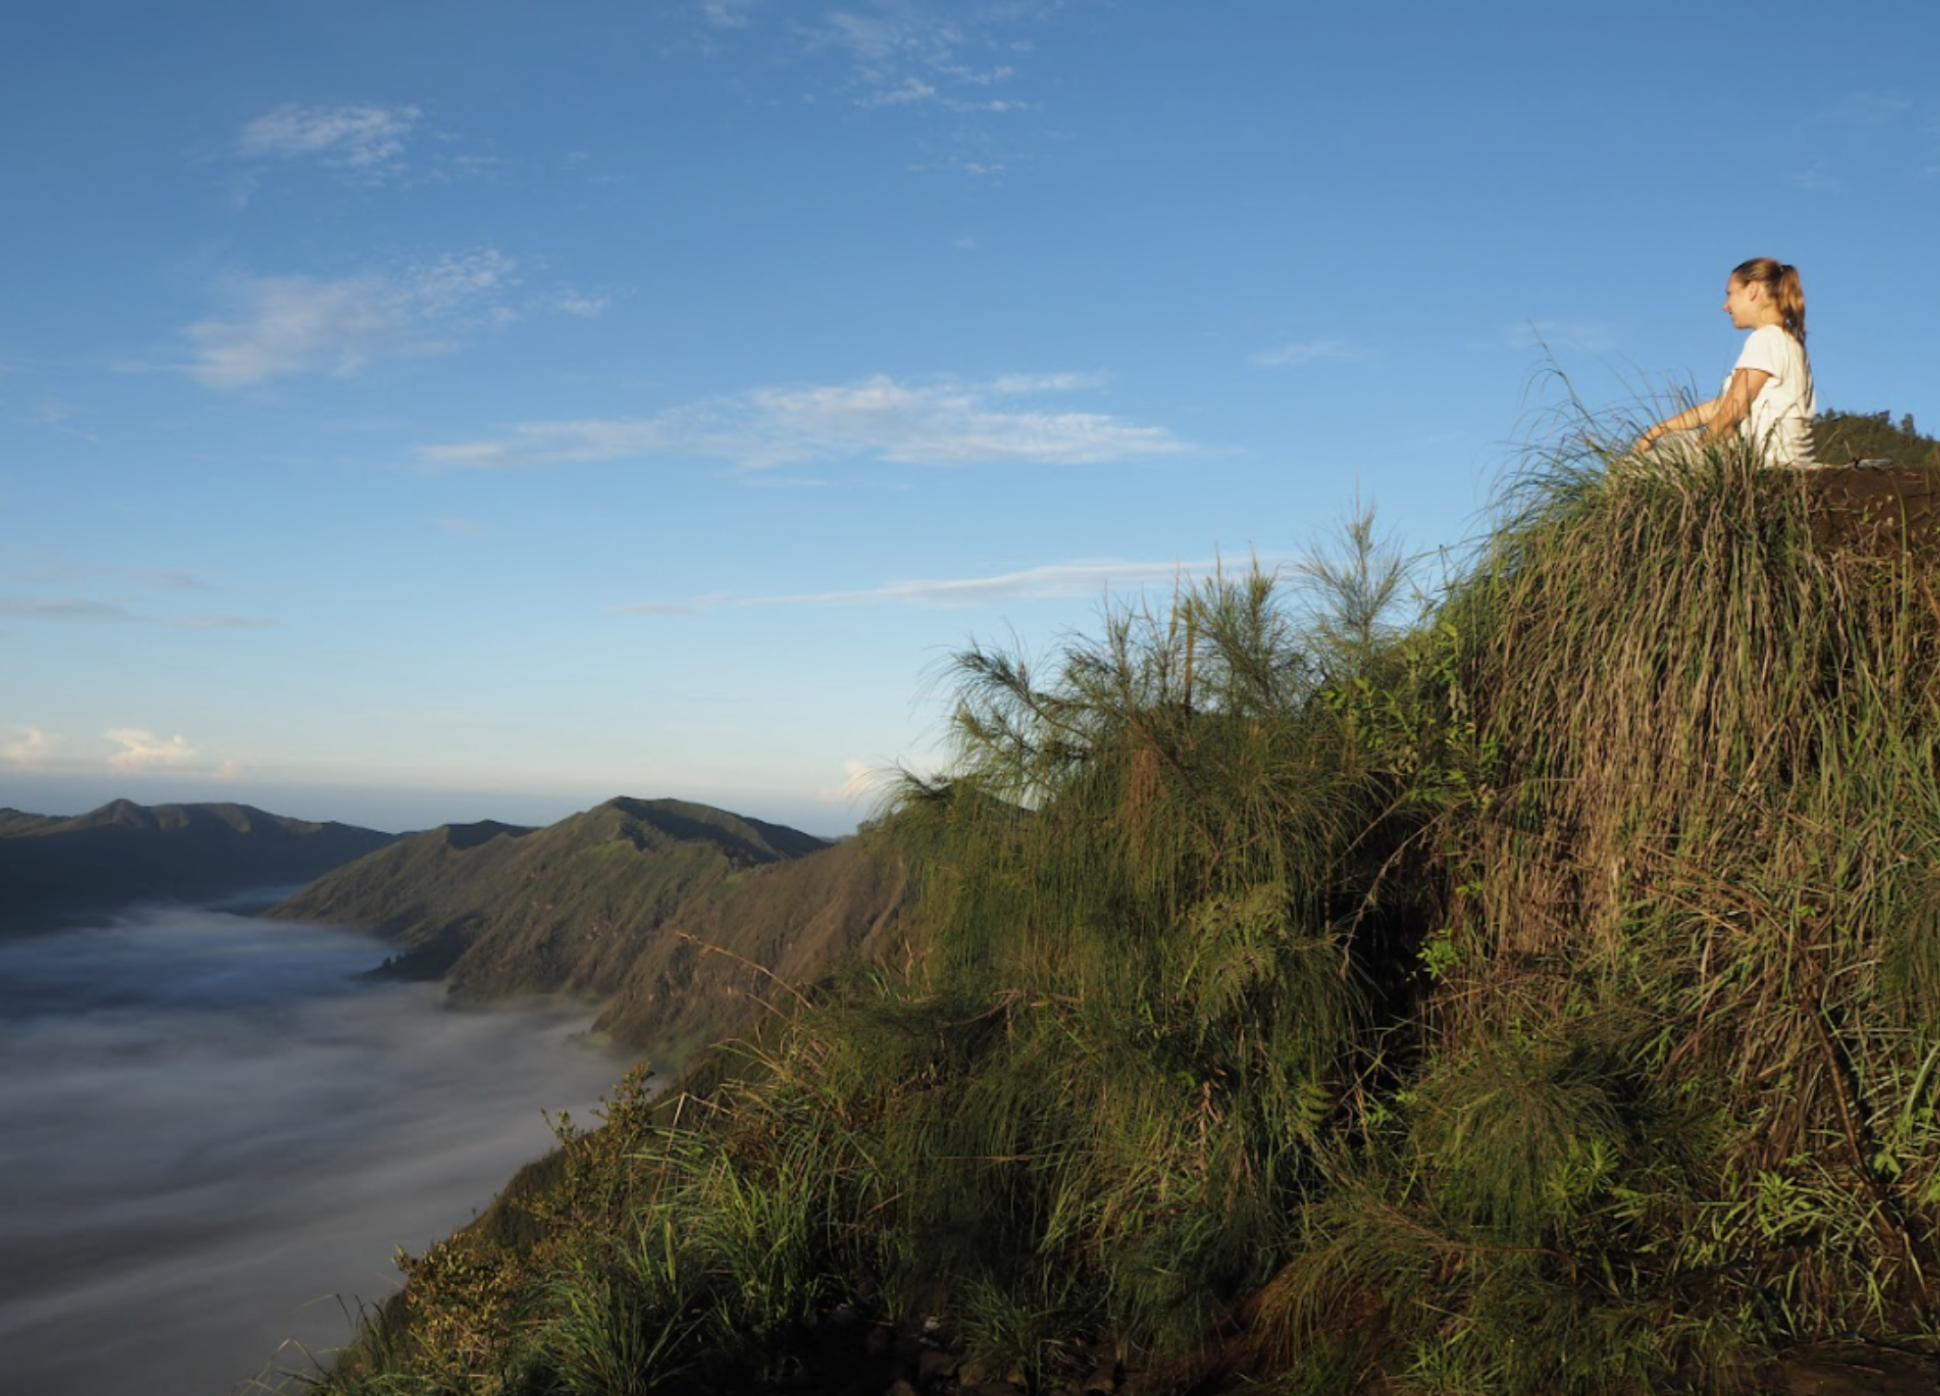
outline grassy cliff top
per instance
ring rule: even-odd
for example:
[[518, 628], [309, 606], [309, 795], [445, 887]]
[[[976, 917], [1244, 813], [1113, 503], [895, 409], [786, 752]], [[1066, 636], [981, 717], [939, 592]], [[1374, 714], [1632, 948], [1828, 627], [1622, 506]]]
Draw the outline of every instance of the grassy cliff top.
[[1043, 661], [982, 649], [959, 656], [951, 774], [907, 785], [877, 831], [908, 860], [907, 956], [825, 983], [665, 1099], [625, 1083], [593, 1131], [574, 1130], [507, 1212], [408, 1261], [409, 1295], [378, 1318], [323, 1385], [330, 1392], [764, 1390], [799, 1372], [835, 1315], [909, 1326], [926, 1316], [965, 1368], [1045, 1390], [1140, 1389], [1544, 1394], [1775, 1390], [1780, 1360], [1847, 1332], [1911, 1352], [1939, 1332], [1927, 1281], [1940, 1255], [1940, 555], [1902, 534], [1858, 547], [1815, 533], [1820, 474], [1764, 470], [1733, 446], [1674, 469], [1638, 465], [1586, 431], [1547, 450], [1517, 482], [1475, 563], [1410, 613], [1408, 569], [1361, 519], [1341, 551], [1294, 576], [1217, 579], [1158, 609], [1121, 612]]

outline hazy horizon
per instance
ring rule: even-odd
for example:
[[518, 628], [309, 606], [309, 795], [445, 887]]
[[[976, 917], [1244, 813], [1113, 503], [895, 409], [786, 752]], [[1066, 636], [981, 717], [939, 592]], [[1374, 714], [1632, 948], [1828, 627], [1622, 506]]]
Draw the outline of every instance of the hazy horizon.
[[33, 814], [61, 817], [79, 816], [123, 797], [146, 806], [174, 803], [240, 803], [286, 817], [318, 822], [334, 821], [390, 833], [406, 833], [439, 826], [491, 820], [541, 828], [616, 797], [688, 799], [828, 839], [852, 834], [869, 809], [844, 817], [822, 804], [788, 800], [772, 793], [648, 788], [563, 791], [390, 788], [376, 786], [280, 784], [240, 781], [120, 779], [110, 776], [60, 776], [9, 771], [0, 780], [0, 805]]
[[396, 1288], [395, 1248], [420, 1251], [483, 1208], [516, 1168], [551, 1145], [542, 1110], [584, 1117], [625, 1068], [621, 1057], [582, 1044], [586, 1014], [538, 1007], [462, 1012], [443, 1007], [441, 986], [360, 982], [390, 948], [362, 933], [181, 908], [123, 918], [111, 926], [0, 943], [0, 1112], [10, 1126], [0, 1138], [0, 1245], [10, 1260], [0, 1284], [0, 1333], [11, 1396], [117, 1396], [131, 1386], [220, 1396], [273, 1365], [303, 1366], [302, 1349], [321, 1352], [349, 1337], [346, 1314]]

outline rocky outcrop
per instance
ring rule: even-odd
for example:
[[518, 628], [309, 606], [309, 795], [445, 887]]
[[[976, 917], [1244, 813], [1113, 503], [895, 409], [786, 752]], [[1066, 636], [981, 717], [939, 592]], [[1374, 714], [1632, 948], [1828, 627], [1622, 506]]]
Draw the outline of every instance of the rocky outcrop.
[[1823, 467], [1804, 473], [1814, 544], [1824, 550], [1861, 555], [1882, 555], [1910, 551], [1940, 558], [1940, 468], [1920, 466], [1859, 465], [1839, 467]]

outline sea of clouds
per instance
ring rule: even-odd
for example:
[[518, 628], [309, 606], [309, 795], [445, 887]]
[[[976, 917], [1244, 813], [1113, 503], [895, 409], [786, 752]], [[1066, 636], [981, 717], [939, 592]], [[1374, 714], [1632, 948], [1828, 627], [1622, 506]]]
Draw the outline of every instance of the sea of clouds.
[[419, 1251], [482, 1209], [512, 1172], [552, 1143], [544, 1113], [567, 1109], [583, 1120], [625, 1063], [582, 1042], [586, 1018], [551, 1009], [451, 1010], [438, 986], [386, 984], [359, 979], [389, 952], [369, 935], [181, 907], [134, 913], [106, 927], [0, 943], [0, 1341], [9, 1396], [120, 1396], [132, 1390], [223, 1395], [276, 1368], [304, 1370], [349, 1336], [348, 1315], [396, 1288], [395, 1249]]

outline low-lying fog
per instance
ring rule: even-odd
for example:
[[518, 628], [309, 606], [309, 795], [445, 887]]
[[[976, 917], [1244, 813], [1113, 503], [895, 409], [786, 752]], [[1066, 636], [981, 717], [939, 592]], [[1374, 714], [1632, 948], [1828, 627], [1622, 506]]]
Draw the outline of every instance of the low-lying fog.
[[569, 1109], [580, 1119], [621, 1074], [622, 1062], [575, 1041], [585, 1022], [539, 1011], [464, 1012], [444, 1009], [439, 986], [358, 983], [388, 953], [380, 942], [358, 933], [180, 908], [135, 915], [108, 928], [0, 943], [0, 1354], [0, 1383], [11, 1396], [120, 1396], [132, 1390], [224, 1396], [271, 1367], [307, 1368], [301, 1348], [320, 1354], [349, 1336], [345, 1313], [396, 1288], [395, 1248], [419, 1251], [482, 1208], [518, 1165], [544, 1152], [552, 1140], [541, 1112]]

